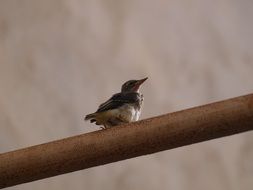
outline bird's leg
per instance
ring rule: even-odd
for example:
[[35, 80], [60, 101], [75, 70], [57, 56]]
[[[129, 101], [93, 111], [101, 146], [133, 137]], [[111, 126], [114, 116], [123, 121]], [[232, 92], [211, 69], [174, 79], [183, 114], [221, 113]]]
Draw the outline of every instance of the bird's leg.
[[104, 125], [99, 128], [102, 130], [103, 130], [107, 129], [106, 125]]

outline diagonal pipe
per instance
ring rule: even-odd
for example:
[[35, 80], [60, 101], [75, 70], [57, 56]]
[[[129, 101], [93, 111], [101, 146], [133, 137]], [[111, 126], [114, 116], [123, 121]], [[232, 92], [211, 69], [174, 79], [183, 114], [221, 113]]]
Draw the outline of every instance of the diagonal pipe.
[[204, 141], [248, 131], [253, 129], [253, 94], [248, 95], [206, 105], [164, 115], [104, 130], [97, 131], [30, 147], [6, 153], [0, 154], [0, 188], [3, 188], [71, 172], [114, 162], [140, 156]]

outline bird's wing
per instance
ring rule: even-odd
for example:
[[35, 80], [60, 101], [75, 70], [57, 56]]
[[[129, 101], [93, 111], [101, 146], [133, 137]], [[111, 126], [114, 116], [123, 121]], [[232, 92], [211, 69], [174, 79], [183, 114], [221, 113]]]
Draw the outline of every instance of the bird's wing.
[[118, 93], [114, 95], [108, 100], [100, 105], [97, 111], [97, 112], [101, 112], [109, 110], [118, 108], [127, 103], [135, 103], [140, 100], [140, 95], [138, 93], [132, 92], [130, 93]]

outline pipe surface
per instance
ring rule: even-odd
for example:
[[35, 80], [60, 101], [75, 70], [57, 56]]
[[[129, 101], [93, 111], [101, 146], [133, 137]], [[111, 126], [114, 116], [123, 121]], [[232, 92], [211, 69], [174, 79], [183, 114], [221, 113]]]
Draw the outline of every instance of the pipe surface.
[[50, 177], [87, 168], [114, 162], [178, 147], [221, 137], [243, 132], [248, 131], [253, 129], [253, 94], [248, 95], [206, 105], [164, 115], [112, 128], [106, 130], [102, 130], [63, 139], [6, 153], [0, 154], [0, 188], [12, 186], [19, 184]]

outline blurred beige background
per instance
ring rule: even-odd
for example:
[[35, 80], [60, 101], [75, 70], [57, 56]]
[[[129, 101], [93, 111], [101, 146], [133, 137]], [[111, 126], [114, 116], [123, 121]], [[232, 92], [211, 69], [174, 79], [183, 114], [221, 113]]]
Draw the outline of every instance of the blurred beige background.
[[[129, 79], [137, 79], [148, 75], [149, 79], [141, 90], [145, 96], [145, 102], [142, 118], [150, 117], [253, 92], [253, 2], [249, 0], [197, 0], [185, 1], [181, 0], [159, 1], [142, 0], [132, 1], [109, 0], [105, 1], [91, 0], [0, 0], [0, 153], [95, 130], [99, 128], [82, 120], [84, 115], [96, 110], [97, 106], [119, 90], [122, 83]], [[15, 190], [66, 190], [70, 189], [81, 190], [85, 189], [94, 190], [100, 189], [107, 190], [138, 190], [142, 189], [151, 190], [157, 189], [180, 190], [253, 190], [253, 132], [247, 133], [133, 159], [9, 188]]]

